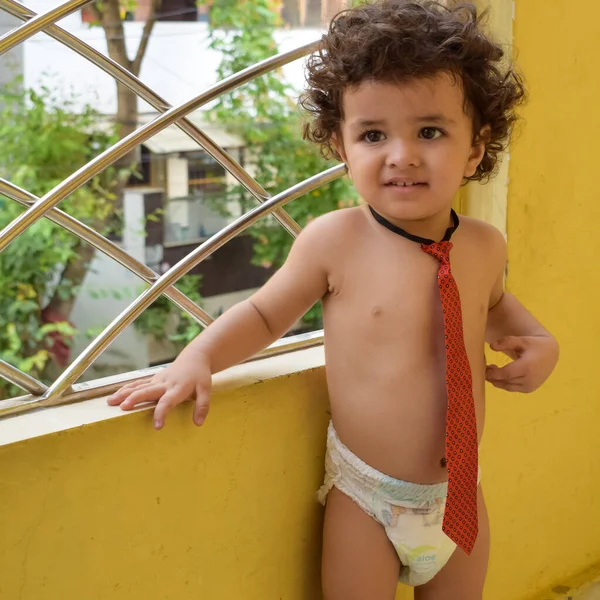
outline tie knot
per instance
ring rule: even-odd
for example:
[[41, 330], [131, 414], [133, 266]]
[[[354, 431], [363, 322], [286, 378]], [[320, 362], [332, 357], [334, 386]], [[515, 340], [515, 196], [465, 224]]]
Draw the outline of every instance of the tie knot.
[[447, 241], [443, 241], [430, 244], [422, 244], [421, 247], [424, 252], [432, 256], [441, 262], [445, 264], [449, 264], [449, 257], [450, 251], [453, 246], [451, 242]]

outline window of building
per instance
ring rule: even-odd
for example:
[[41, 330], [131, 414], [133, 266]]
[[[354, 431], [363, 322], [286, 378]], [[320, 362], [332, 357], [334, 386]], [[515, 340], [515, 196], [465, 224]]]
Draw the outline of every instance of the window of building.
[[222, 193], [225, 189], [225, 180], [226, 172], [224, 168], [205, 152], [194, 152], [186, 154], [188, 162], [188, 192], [190, 196], [208, 196]]
[[157, 14], [157, 21], [174, 21], [178, 22], [193, 21], [199, 21], [199, 9], [205, 9], [208, 7], [202, 6], [198, 6], [195, 0], [163, 0], [161, 7]]
[[223, 197], [226, 187], [226, 170], [204, 151], [184, 153], [177, 161], [187, 163], [187, 196], [169, 198], [165, 218], [165, 244], [170, 245], [179, 245], [199, 242], [214, 234], [227, 225], [228, 219], [221, 214], [218, 206], [210, 202]]

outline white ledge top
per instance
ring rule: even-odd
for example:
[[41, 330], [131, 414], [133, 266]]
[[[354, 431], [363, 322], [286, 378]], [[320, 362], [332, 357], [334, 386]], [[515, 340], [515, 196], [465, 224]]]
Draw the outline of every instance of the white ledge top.
[[[106, 404], [106, 395], [93, 399], [35, 410], [0, 419], [0, 447], [36, 437], [47, 435], [128, 414], [117, 407], [111, 407]], [[233, 367], [213, 376], [213, 391], [218, 392], [248, 386], [262, 381], [316, 368], [325, 365], [324, 350], [323, 345], [252, 361]], [[153, 410], [153, 405], [146, 405], [138, 410]]]

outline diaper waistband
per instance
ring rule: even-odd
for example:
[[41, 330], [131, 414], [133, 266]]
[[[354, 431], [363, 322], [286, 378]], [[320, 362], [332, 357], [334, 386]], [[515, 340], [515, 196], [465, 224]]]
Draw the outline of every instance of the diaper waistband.
[[391, 504], [407, 506], [421, 506], [432, 504], [438, 504], [446, 499], [448, 483], [444, 482], [432, 484], [420, 484], [408, 482], [394, 478], [381, 472], [364, 462], [342, 443], [332, 423], [330, 423], [328, 431], [327, 454], [328, 470], [338, 471], [337, 475], [343, 478], [349, 476], [356, 480], [366, 484], [375, 492]]

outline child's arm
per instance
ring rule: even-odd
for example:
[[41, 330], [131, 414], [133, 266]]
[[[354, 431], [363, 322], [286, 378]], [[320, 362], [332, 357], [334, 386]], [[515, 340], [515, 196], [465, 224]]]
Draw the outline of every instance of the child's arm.
[[158, 400], [154, 415], [155, 428], [160, 429], [164, 424], [165, 416], [175, 406], [195, 394], [194, 422], [200, 426], [208, 413], [211, 382], [211, 375], [243, 361], [270, 345], [288, 331], [300, 317], [327, 292], [329, 262], [332, 256], [330, 224], [334, 215], [326, 215], [311, 223], [297, 238], [285, 263], [265, 285], [250, 298], [229, 309], [187, 346], [170, 366], [149, 380], [126, 385], [108, 399], [110, 405], [120, 405], [123, 410], [130, 410], [139, 404]]
[[501, 243], [494, 243], [496, 249], [493, 254], [498, 264], [502, 267], [491, 295], [486, 332], [486, 340], [494, 351], [503, 352], [513, 359], [513, 363], [501, 368], [494, 365], [488, 365], [485, 378], [496, 387], [510, 391], [531, 392], [540, 387], [553, 371], [558, 361], [559, 350], [557, 341], [527, 310], [515, 297], [503, 290], [504, 268], [506, 260], [506, 245], [502, 237]]

